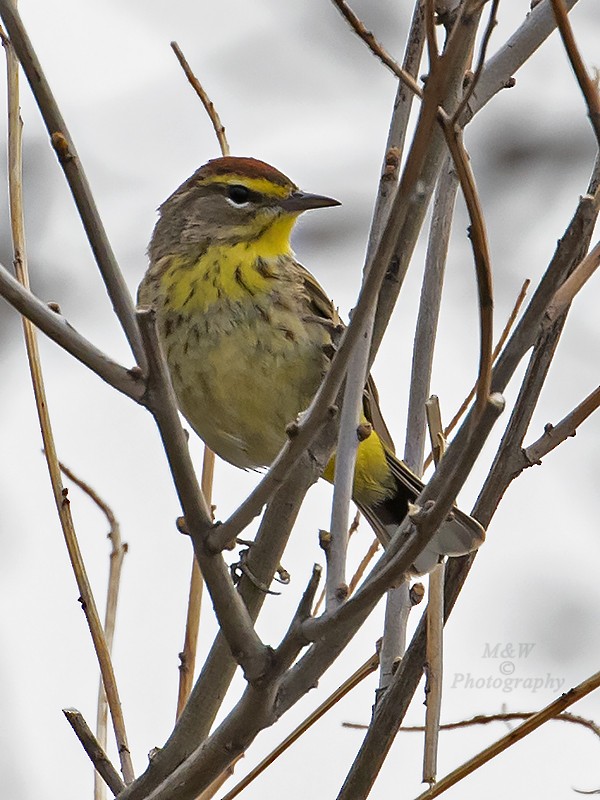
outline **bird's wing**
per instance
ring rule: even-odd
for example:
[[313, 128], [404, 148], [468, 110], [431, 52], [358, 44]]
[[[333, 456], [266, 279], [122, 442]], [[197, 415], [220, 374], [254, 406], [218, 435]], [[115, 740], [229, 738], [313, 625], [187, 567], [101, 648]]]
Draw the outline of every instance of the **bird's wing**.
[[386, 447], [392, 454], [395, 453], [394, 443], [386, 424], [380, 408], [378, 392], [372, 376], [369, 376], [367, 382], [363, 395], [363, 410], [367, 419]]
[[[316, 315], [334, 324], [338, 330], [337, 336], [332, 330], [332, 339], [335, 345], [345, 326], [340, 318], [337, 310], [323, 289], [311, 273], [298, 263], [299, 270], [311, 309]], [[387, 450], [394, 454], [395, 450], [393, 440], [385, 422], [379, 404], [379, 396], [373, 378], [369, 376], [363, 395], [363, 411], [367, 420], [372, 424], [373, 428], [383, 442]]]
[[313, 275], [299, 263], [296, 263], [297, 269], [305, 291], [307, 300], [311, 311], [317, 316], [329, 321], [336, 326], [340, 326], [340, 330], [343, 329], [343, 324], [333, 303]]

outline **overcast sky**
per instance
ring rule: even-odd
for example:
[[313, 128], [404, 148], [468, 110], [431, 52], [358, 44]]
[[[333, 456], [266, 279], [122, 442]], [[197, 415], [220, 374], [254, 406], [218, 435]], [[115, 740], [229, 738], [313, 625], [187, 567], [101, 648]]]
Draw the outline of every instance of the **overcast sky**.
[[[331, 3], [269, 0], [202, 2], [65, 0], [59, 4], [22, 0], [20, 10], [78, 148], [115, 250], [133, 294], [146, 267], [145, 252], [160, 202], [196, 168], [219, 151], [209, 123], [168, 46], [177, 40], [220, 111], [234, 154], [257, 156], [277, 166], [305, 190], [338, 197], [343, 206], [304, 215], [294, 238], [294, 249], [347, 316], [356, 299], [373, 201], [396, 82], [351, 33]], [[447, 630], [443, 721], [487, 712], [536, 710], [598, 668], [599, 446], [600, 422], [597, 418], [508, 490]], [[92, 725], [95, 715], [97, 669], [50, 493], [17, 315], [3, 302], [0, 306], [0, 545], [0, 784], [10, 800], [80, 800], [91, 795], [91, 769], [60, 708], [76, 705]], [[149, 749], [163, 744], [173, 724], [191, 557], [189, 542], [173, 528], [179, 510], [156, 430], [149, 415], [40, 338], [48, 395], [60, 457], [111, 503], [130, 549], [125, 561], [114, 661], [136, 770], [142, 772]], [[501, 330], [525, 278], [539, 279], [587, 183], [596, 151], [585, 108], [556, 34], [469, 128], [466, 136], [488, 224], [496, 290], [496, 328]], [[125, 365], [132, 363], [34, 104], [23, 81], [27, 225], [32, 284], [42, 299], [56, 301], [74, 326]], [[448, 793], [448, 798], [565, 797], [575, 788], [599, 788], [598, 743], [590, 732], [554, 722]], [[367, 680], [242, 796], [249, 798], [335, 797], [363, 734], [341, 728], [341, 721], [368, 722], [376, 679]], [[432, 387], [440, 397], [444, 419], [450, 419], [476, 376], [478, 348], [474, 272], [466, 233], [467, 217], [458, 202]], [[537, 439], [547, 421], [556, 422], [597, 385], [600, 337], [597, 278], [575, 302], [527, 441]], [[424, 255], [421, 242], [374, 370], [389, 426], [402, 451], [411, 348]], [[294, 579], [279, 598], [268, 598], [258, 631], [276, 645], [315, 561], [321, 561], [316, 530], [328, 527], [330, 487], [312, 488], [284, 560]], [[318, 687], [275, 727], [263, 733], [235, 773], [241, 776], [370, 655], [381, 630], [381, 606]], [[401, 734], [372, 793], [372, 798], [411, 798], [420, 792], [421, 737]], [[105, 521], [73, 486], [69, 495], [87, 566], [101, 606], [108, 565]], [[361, 1], [354, 6], [391, 52], [401, 56], [411, 3]], [[441, 735], [440, 775], [506, 731], [502, 725]], [[218, 464], [215, 493], [218, 517], [225, 518], [255, 484], [258, 476]], [[581, 0], [571, 19], [588, 65], [599, 65], [600, 17], [595, 0]], [[528, 12], [528, 2], [504, 0], [490, 47], [492, 54]], [[545, 680], [542, 688], [478, 688], [476, 681], [498, 678], [508, 659], [516, 677]], [[493, 456], [500, 425], [459, 499], [470, 509]], [[207, 601], [201, 629], [201, 656], [209, 647], [216, 627]], [[600, 701], [595, 695], [572, 710], [600, 722]], [[371, 540], [364, 522], [351, 552], [357, 562]], [[1, 214], [0, 260], [11, 263], [5, 213]], [[509, 659], [487, 658], [497, 642], [517, 648]], [[421, 691], [407, 716], [411, 725], [423, 721]], [[200, 466], [202, 445], [192, 437], [192, 455]], [[506, 393], [510, 405], [519, 386], [515, 380]]]

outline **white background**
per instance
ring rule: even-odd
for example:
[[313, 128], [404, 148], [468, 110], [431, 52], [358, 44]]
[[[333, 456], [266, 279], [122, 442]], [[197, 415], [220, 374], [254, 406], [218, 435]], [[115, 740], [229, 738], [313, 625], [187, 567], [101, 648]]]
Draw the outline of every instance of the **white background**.
[[[371, 211], [396, 82], [355, 37], [330, 3], [226, 0], [193, 2], [66, 0], [60, 3], [21, 0], [21, 13], [79, 150], [110, 237], [133, 294], [144, 271], [146, 247], [159, 203], [188, 175], [219, 151], [210, 125], [168, 46], [176, 38], [220, 111], [234, 153], [262, 158], [279, 167], [304, 189], [339, 197], [343, 207], [305, 215], [295, 235], [294, 248], [347, 316], [356, 299]], [[18, 317], [5, 303], [0, 304], [0, 782], [6, 799], [80, 800], [91, 795], [91, 767], [60, 711], [76, 705], [93, 725], [98, 672], [49, 490]], [[598, 669], [599, 423], [597, 418], [509, 489], [447, 629], [444, 721], [502, 710], [533, 711], [554, 699], [552, 690], [453, 689], [457, 674], [497, 678], [500, 660], [484, 659], [486, 643], [534, 643], [529, 658], [514, 659], [515, 676], [563, 679], [562, 692]], [[130, 549], [125, 562], [114, 659], [136, 770], [143, 771], [148, 750], [163, 743], [173, 724], [191, 556], [189, 542], [173, 528], [179, 509], [156, 431], [149, 416], [41, 337], [49, 403], [60, 456], [112, 505]], [[501, 330], [524, 278], [539, 279], [588, 181], [595, 145], [578, 90], [556, 34], [517, 76], [517, 87], [503, 92], [474, 122], [466, 137], [488, 221], [495, 278], [497, 330]], [[65, 316], [90, 339], [126, 365], [132, 361], [94, 265], [62, 175], [24, 81], [27, 224], [32, 284], [42, 299], [58, 301]], [[449, 798], [567, 797], [572, 788], [599, 788], [598, 743], [589, 731], [553, 722], [449, 792]], [[248, 798], [335, 798], [363, 734], [340, 727], [343, 721], [368, 722], [375, 683], [371, 677], [243, 794]], [[475, 379], [478, 347], [473, 268], [466, 233], [467, 220], [460, 200], [452, 242], [433, 385], [448, 420]], [[596, 279], [575, 303], [528, 438], [537, 439], [547, 421], [556, 422], [596, 386], [599, 343]], [[424, 252], [420, 245], [374, 371], [388, 420], [401, 451], [413, 331]], [[316, 532], [328, 524], [330, 487], [319, 485], [310, 492], [284, 561], [294, 580], [280, 598], [268, 598], [258, 629], [266, 641], [276, 644], [315, 561], [321, 561]], [[380, 607], [318, 687], [274, 728], [263, 733], [235, 774], [241, 776], [370, 654], [382, 628]], [[420, 792], [421, 736], [400, 733], [371, 796], [411, 798]], [[72, 509], [92, 581], [101, 606], [108, 566], [105, 522], [87, 498], [71, 488]], [[411, 3], [356, 2], [355, 7], [391, 52], [401, 54]], [[441, 735], [440, 776], [505, 732], [504, 724]], [[226, 517], [258, 479], [219, 463], [215, 491], [218, 517]], [[581, 0], [571, 17], [588, 65], [599, 64], [600, 18], [593, 0]], [[490, 52], [519, 24], [529, 8], [524, 2], [502, 2]], [[460, 500], [469, 509], [493, 456], [497, 435], [484, 453]], [[200, 657], [208, 650], [215, 628], [208, 600], [202, 620]], [[582, 701], [573, 711], [600, 720], [598, 696]], [[352, 549], [358, 561], [371, 539], [364, 523]], [[1, 262], [11, 264], [5, 212], [0, 245]], [[424, 711], [419, 691], [406, 722], [420, 725]], [[197, 465], [201, 464], [201, 443], [190, 442]], [[506, 392], [509, 406], [519, 385], [516, 379]]]

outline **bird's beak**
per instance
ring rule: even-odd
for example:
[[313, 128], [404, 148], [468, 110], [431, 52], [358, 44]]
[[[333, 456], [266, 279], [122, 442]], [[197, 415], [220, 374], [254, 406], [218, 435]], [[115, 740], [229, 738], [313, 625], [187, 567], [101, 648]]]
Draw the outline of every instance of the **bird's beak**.
[[332, 198], [315, 194], [307, 193], [300, 191], [295, 191], [288, 197], [280, 200], [280, 206], [287, 212], [300, 212], [311, 209], [321, 208], [342, 205], [339, 201]]

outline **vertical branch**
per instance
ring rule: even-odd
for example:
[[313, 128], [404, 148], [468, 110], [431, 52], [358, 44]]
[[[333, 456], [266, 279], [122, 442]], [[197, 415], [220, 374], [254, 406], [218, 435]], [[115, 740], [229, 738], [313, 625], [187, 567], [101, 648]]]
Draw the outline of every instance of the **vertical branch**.
[[[387, 220], [398, 182], [398, 176], [414, 94], [408, 90], [405, 83], [401, 81], [398, 86], [389, 132], [369, 239], [366, 262], [368, 267], [376, 251]], [[411, 606], [408, 584], [402, 581], [399, 586], [390, 590], [386, 612], [385, 636], [383, 641], [381, 659], [380, 689], [385, 688], [398, 657], [403, 650], [402, 640], [406, 639], [406, 626]], [[421, 61], [425, 37], [423, 4], [418, 0], [415, 4], [402, 67], [405, 72], [416, 78]], [[367, 335], [361, 342], [361, 365], [351, 366], [352, 371], [360, 369], [364, 378], [367, 368], [371, 339], [372, 321]]]
[[[72, 519], [67, 491], [62, 484], [59, 464], [48, 409], [35, 328], [25, 317], [23, 321], [26, 346], [43, 443], [54, 497], [60, 521], [84, 610], [98, 659], [111, 713], [121, 764], [122, 773], [126, 784], [135, 778], [127, 741], [124, 721], [109, 649], [82, 558]], [[17, 278], [25, 287], [30, 288], [26, 253], [22, 193], [22, 122], [20, 118], [19, 97], [18, 62], [11, 42], [4, 41], [7, 58], [9, 141], [9, 198], [15, 269]]]
[[[180, 654], [180, 671], [176, 717], [180, 716], [191, 692], [193, 684], [198, 637], [201, 605], [203, 590], [203, 579], [196, 558], [193, 556], [186, 622], [184, 645], [183, 650]], [[201, 488], [208, 504], [210, 505], [212, 495], [215, 460], [215, 454], [205, 445], [204, 449], [203, 466], [201, 478]]]
[[387, 594], [384, 621], [384, 632], [381, 650], [381, 660], [379, 682], [377, 694], [378, 699], [387, 688], [400, 660], [404, 654], [406, 647], [408, 618], [413, 605], [411, 601], [410, 586], [408, 578], [404, 578], [388, 590]]
[[[357, 451], [359, 441], [357, 433], [362, 405], [362, 397], [368, 367], [372, 330], [377, 301], [375, 296], [370, 305], [365, 323], [348, 369], [341, 412], [334, 478], [334, 493], [330, 529], [331, 537], [328, 549], [326, 589], [327, 609], [331, 610], [346, 598], [348, 593], [345, 574], [348, 541], [349, 513]], [[397, 184], [397, 177], [414, 93], [401, 81], [398, 87], [386, 148], [369, 240], [364, 273], [366, 277], [386, 221]], [[422, 55], [423, 41], [423, 13], [420, 2], [416, 2], [403, 64], [402, 71], [414, 79], [417, 74]], [[364, 31], [363, 23], [354, 16], [355, 23]], [[350, 9], [339, 8], [345, 15]]]
[[[439, 563], [429, 575], [428, 605], [426, 611], [426, 629], [427, 633], [426, 650], [426, 715], [423, 766], [423, 781], [432, 784], [436, 781], [438, 744], [440, 725], [443, 671], [444, 573], [444, 563]], [[426, 403], [428, 425], [435, 464], [439, 463], [445, 448], [445, 442], [438, 397], [432, 395]]]
[[446, 159], [435, 194], [415, 336], [408, 407], [405, 458], [408, 465], [420, 475], [423, 468], [426, 422], [426, 401], [430, 393], [430, 383], [436, 337], [452, 222], [458, 186], [458, 182], [451, 160]]

